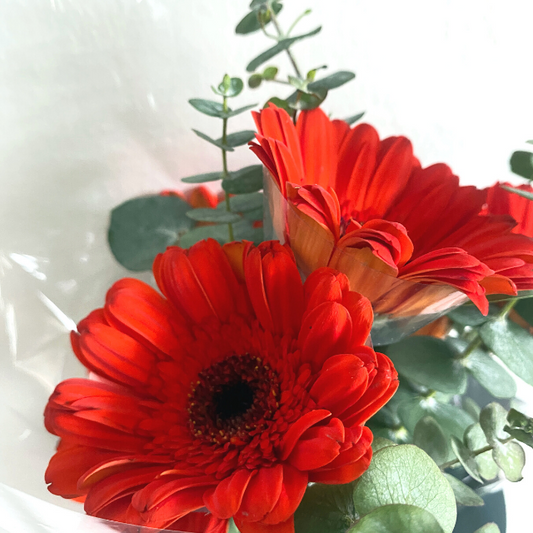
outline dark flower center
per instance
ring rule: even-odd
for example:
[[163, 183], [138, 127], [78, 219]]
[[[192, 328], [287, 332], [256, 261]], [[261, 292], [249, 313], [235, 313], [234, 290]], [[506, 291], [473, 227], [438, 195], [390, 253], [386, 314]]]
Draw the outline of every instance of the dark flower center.
[[249, 383], [241, 381], [223, 386], [221, 390], [214, 395], [213, 400], [215, 407], [216, 415], [222, 420], [228, 420], [237, 416], [245, 414], [252, 405], [254, 398], [254, 391]]
[[229, 441], [236, 443], [243, 443], [249, 441], [255, 430], [264, 426], [269, 421], [278, 406], [279, 390], [278, 376], [269, 366], [264, 364], [261, 358], [246, 354], [241, 356], [233, 355], [213, 365], [199, 373], [196, 381], [192, 383], [188, 401], [189, 426], [194, 436], [212, 443], [223, 443]]

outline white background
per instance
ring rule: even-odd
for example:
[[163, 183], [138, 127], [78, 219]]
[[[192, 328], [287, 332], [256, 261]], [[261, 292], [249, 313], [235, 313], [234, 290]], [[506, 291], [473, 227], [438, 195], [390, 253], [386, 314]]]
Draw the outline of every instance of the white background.
[[[220, 123], [195, 111], [186, 101], [192, 97], [214, 98], [209, 86], [218, 83], [226, 72], [233, 76], [245, 76], [244, 68], [250, 59], [273, 44], [261, 35], [235, 36], [233, 28], [246, 11], [248, 0], [0, 0], [0, 309], [4, 323], [0, 336], [3, 424], [0, 481], [48, 500], [41, 477], [54, 443], [40, 432], [42, 407], [53, 386], [72, 367], [66, 334], [71, 319], [76, 321], [100, 304], [111, 281], [126, 274], [110, 257], [104, 241], [109, 208], [132, 196], [179, 186], [180, 177], [220, 169], [220, 153], [190, 132], [192, 126], [214, 137], [220, 136]], [[365, 120], [376, 126], [382, 136], [407, 134], [423, 164], [446, 161], [464, 182], [481, 186], [509, 178], [508, 159], [533, 133], [531, 24], [533, 20], [533, 3], [529, 0], [371, 0], [288, 0], [279, 20], [285, 29], [301, 11], [311, 6], [313, 13], [298, 26], [297, 34], [323, 25], [321, 35], [294, 45], [294, 52], [303, 71], [327, 63], [330, 72], [341, 69], [355, 70], [357, 80], [331, 93], [325, 105], [326, 112], [341, 118], [366, 110]], [[264, 101], [272, 95], [287, 95], [284, 87], [270, 85], [257, 91], [245, 90], [234, 107]], [[228, 157], [232, 169], [255, 162], [244, 147]], [[508, 502], [511, 512], [509, 533], [521, 531], [515, 495]], [[254, 128], [248, 113], [231, 122], [230, 131]], [[287, 74], [291, 65], [281, 56], [273, 61]], [[523, 499], [531, 489], [525, 484], [512, 487]]]

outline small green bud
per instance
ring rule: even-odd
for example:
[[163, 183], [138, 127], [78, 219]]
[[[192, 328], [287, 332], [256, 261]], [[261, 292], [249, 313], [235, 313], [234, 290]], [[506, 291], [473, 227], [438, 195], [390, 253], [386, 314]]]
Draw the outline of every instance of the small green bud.
[[262, 84], [263, 76], [260, 74], [254, 74], [249, 77], [248, 82], [249, 87], [253, 89], [258, 87]]

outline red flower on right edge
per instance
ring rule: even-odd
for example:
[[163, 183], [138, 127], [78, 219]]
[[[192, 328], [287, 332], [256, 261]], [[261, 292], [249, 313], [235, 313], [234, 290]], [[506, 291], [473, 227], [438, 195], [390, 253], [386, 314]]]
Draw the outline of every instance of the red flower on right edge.
[[[373, 126], [362, 124], [351, 128], [343, 121], [329, 119], [320, 108], [300, 113], [295, 126], [285, 111], [272, 105], [254, 116], [258, 130], [257, 143], [251, 143], [251, 148], [272, 175], [275, 186], [288, 202], [284, 231], [303, 273], [327, 265], [347, 274], [354, 289], [368, 297], [375, 305], [375, 312], [415, 314], [433, 306], [435, 311], [445, 311], [445, 296], [462, 291], [485, 315], [488, 311], [487, 294], [517, 295], [517, 290], [533, 289], [533, 239], [512, 232], [516, 222], [507, 214], [490, 215], [481, 213], [486, 200], [486, 191], [460, 186], [458, 179], [446, 164], [437, 164], [423, 169], [413, 153], [411, 142], [406, 137], [391, 137], [381, 141]], [[434, 306], [436, 294], [423, 291], [405, 282], [442, 287], [443, 302], [439, 309]], [[385, 294], [388, 299], [383, 310], [380, 305]], [[378, 278], [372, 272], [384, 274]]]

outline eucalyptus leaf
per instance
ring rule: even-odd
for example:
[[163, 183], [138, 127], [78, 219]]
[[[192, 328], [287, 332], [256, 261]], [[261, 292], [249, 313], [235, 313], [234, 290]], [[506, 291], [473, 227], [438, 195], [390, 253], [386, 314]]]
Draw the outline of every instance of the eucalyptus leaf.
[[502, 406], [496, 402], [492, 402], [483, 408], [480, 414], [479, 422], [489, 444], [493, 445], [504, 439], [508, 438], [508, 436], [503, 429], [507, 422], [507, 410]]
[[274, 66], [269, 67], [265, 68], [262, 74], [262, 78], [270, 81], [275, 79], [278, 72], [278, 68]]
[[190, 210], [185, 214], [191, 219], [196, 221], [217, 223], [220, 224], [226, 224], [239, 222], [241, 218], [240, 214], [229, 212], [224, 210], [213, 208], [200, 208], [196, 209]]
[[500, 443], [496, 443], [492, 452], [494, 461], [502, 470], [507, 479], [512, 482], [517, 482], [523, 479], [522, 476], [522, 471], [525, 464], [525, 454], [523, 448], [515, 441], [511, 441], [504, 444]]
[[354, 498], [355, 510], [358, 515], [364, 516], [379, 508], [389, 505], [398, 504], [412, 505], [430, 512], [438, 522], [445, 533], [452, 533], [456, 518], [456, 507], [454, 494], [448, 482], [432, 459], [423, 451], [414, 445], [398, 445], [383, 448], [376, 452], [368, 469], [355, 483]]
[[490, 319], [490, 316], [484, 316], [477, 307], [470, 303], [467, 303], [449, 312], [447, 315], [452, 321], [464, 326], [471, 326], [473, 327], [478, 326], [486, 322]]
[[216, 181], [222, 179], [222, 175], [220, 171], [218, 172], [214, 172], [202, 174], [191, 176], [184, 178], [182, 178], [182, 182], [187, 183], [202, 183]]
[[451, 347], [444, 341], [435, 337], [423, 336], [413, 336], [389, 346], [385, 349], [386, 354], [390, 357], [399, 373], [412, 381], [429, 388], [447, 393], [461, 394], [466, 390], [467, 378], [465, 368], [454, 359], [455, 354]]
[[118, 262], [128, 269], [134, 271], [150, 270], [154, 259], [157, 254], [165, 251], [166, 247], [176, 243], [181, 235], [193, 227], [194, 222], [186, 216], [186, 212], [190, 210], [190, 205], [179, 197], [171, 196], [152, 195], [131, 199], [114, 208], [111, 213], [110, 225], [108, 231], [108, 239], [111, 250]]
[[262, 205], [261, 207], [256, 209], [244, 212], [243, 215], [247, 220], [256, 221], [261, 221], [263, 220], [264, 212]]
[[413, 435], [413, 444], [419, 447], [427, 453], [437, 464], [441, 464], [445, 462], [449, 454], [449, 449], [446, 437], [443, 431], [433, 417], [427, 416], [418, 421], [415, 427]]
[[475, 531], [474, 533], [501, 533], [499, 528], [497, 524], [492, 522], [493, 523], [488, 523], [483, 526]]
[[229, 109], [226, 113], [225, 118], [230, 118], [243, 113], [256, 107], [259, 104], [255, 103], [257, 104], [252, 104], [233, 110]]
[[315, 93], [309, 94], [301, 91], [297, 91], [291, 94], [286, 100], [287, 104], [291, 109], [296, 110], [311, 110], [316, 108], [320, 106], [325, 99], [327, 95], [327, 90], [322, 90]]
[[504, 363], [513, 372], [529, 384], [533, 386], [533, 358], [531, 355], [533, 352], [533, 337], [525, 330], [516, 324], [506, 319], [496, 319], [488, 322], [483, 325], [480, 330], [480, 334], [483, 341]]
[[231, 194], [242, 194], [255, 192], [263, 188], [263, 171], [261, 165], [252, 165], [231, 173], [229, 178], [222, 181], [222, 187], [225, 192]]
[[[476, 348], [465, 358], [460, 360], [464, 366], [480, 384], [494, 396], [498, 398], [513, 398], [516, 394], [517, 390], [515, 380], [503, 366], [493, 359], [490, 355], [480, 348]], [[461, 339], [449, 337], [445, 340], [449, 344], [456, 350], [457, 354], [464, 352], [469, 343]]]
[[258, 88], [261, 84], [263, 80], [263, 77], [259, 74], [252, 74], [248, 79], [248, 86], [253, 89]]
[[[247, 34], [252, 33], [261, 29], [261, 23], [259, 19], [260, 13], [255, 10], [246, 15], [238, 24], [235, 29], [235, 33], [243, 35]], [[278, 2], [273, 2], [272, 7], [273, 11], [277, 14], [281, 11], [282, 5]], [[265, 27], [269, 23], [271, 18], [267, 13], [263, 13], [266, 15], [263, 19], [263, 23]]]
[[[226, 141], [226, 145], [233, 148], [236, 147], [241, 146], [247, 143], [255, 138], [255, 131], [251, 130], [245, 130], [237, 132], [227, 135]], [[223, 142], [220, 138], [218, 141]]]
[[321, 79], [309, 83], [307, 89], [311, 92], [316, 92], [325, 90], [328, 91], [339, 87], [350, 81], [355, 78], [355, 73], [348, 71], [340, 71], [329, 75]]
[[301, 502], [294, 515], [295, 533], [344, 533], [354, 522], [356, 517], [353, 500], [353, 484], [341, 485], [330, 485], [314, 484], [307, 489]]
[[203, 99], [194, 98], [189, 100], [189, 103], [197, 110], [206, 115], [218, 118], [225, 118], [226, 112], [222, 103], [214, 101]]
[[221, 94], [227, 97], [235, 97], [239, 95], [242, 91], [244, 86], [242, 79], [235, 77], [230, 77], [226, 75], [222, 84], [218, 88]]
[[372, 445], [372, 449], [374, 454], [381, 449], [390, 446], [396, 446], [396, 443], [388, 439], [382, 437], [378, 437], [373, 440]]
[[531, 325], [533, 326], [533, 298], [525, 298], [519, 300], [515, 305], [513, 309], [525, 320]]
[[472, 489], [464, 483], [452, 475], [444, 472], [444, 475], [450, 484], [455, 496], [457, 503], [464, 506], [483, 506], [484, 502], [482, 498]]
[[362, 118], [365, 114], [365, 112], [362, 112], [355, 115], [353, 115], [342, 120], [348, 124], [351, 125], [353, 124]]
[[213, 139], [207, 135], [197, 130], [193, 129], [192, 131], [199, 137], [204, 140], [225, 151], [234, 151], [234, 149], [230, 146], [226, 144], [222, 143], [222, 139], [216, 139], [218, 140]]
[[533, 154], [529, 152], [521, 151], [515, 151], [512, 155], [510, 161], [510, 165], [512, 172], [529, 180], [533, 180]]
[[482, 482], [480, 471], [474, 456], [470, 450], [456, 437], [452, 435], [451, 440], [451, 447], [454, 453], [461, 464], [468, 474], [477, 481]]
[[533, 420], [522, 413], [514, 409], [511, 409], [508, 414], [507, 420], [508, 424], [504, 428], [505, 431], [514, 438], [533, 448]]
[[238, 213], [243, 213], [255, 210], [263, 206], [263, 194], [259, 192], [255, 192], [247, 194], [240, 194], [236, 196], [230, 198], [231, 211]]
[[[497, 477], [499, 470], [499, 468], [492, 458], [492, 451], [488, 451], [476, 456], [475, 458], [481, 477], [486, 480], [491, 480]], [[473, 451], [482, 449], [488, 445], [485, 435], [479, 423], [475, 423], [466, 430], [464, 437], [464, 440], [469, 450]]]
[[[444, 533], [444, 530], [434, 516], [429, 512], [419, 507], [411, 505], [395, 504], [382, 506], [376, 509], [361, 519], [353, 528], [348, 531], [351, 533]], [[329, 530], [324, 529], [319, 533], [330, 533]]]
[[462, 406], [465, 411], [471, 416], [473, 420], [478, 420], [481, 410], [480, 406], [470, 397], [464, 395], [461, 400]]
[[319, 27], [314, 30], [305, 34], [284, 39], [278, 42], [278, 43], [255, 58], [247, 65], [246, 70], [249, 72], [254, 72], [259, 66], [287, 49], [294, 43], [305, 38], [315, 35], [321, 31], [321, 27]]

